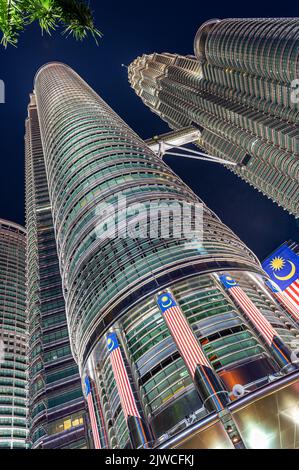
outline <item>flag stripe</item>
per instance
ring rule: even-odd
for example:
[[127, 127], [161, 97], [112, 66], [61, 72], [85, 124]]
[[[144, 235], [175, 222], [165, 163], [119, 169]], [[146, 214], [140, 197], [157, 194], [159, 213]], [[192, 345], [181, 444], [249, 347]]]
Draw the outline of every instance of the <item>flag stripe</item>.
[[128, 402], [126, 386], [125, 386], [122, 373], [119, 366], [117, 353], [115, 349], [111, 354], [111, 362], [113, 369], [114, 375], [116, 382], [117, 387], [120, 398], [121, 404], [125, 417], [126, 419], [128, 417], [130, 406]]
[[194, 335], [193, 331], [189, 325], [186, 319], [181, 311], [178, 307], [175, 307], [177, 312], [178, 320], [181, 321], [184, 326], [186, 333], [188, 336], [190, 343], [190, 349], [195, 352], [194, 353], [196, 361], [196, 366], [198, 363], [210, 367], [210, 365], [208, 361], [202, 351]]
[[209, 393], [209, 398], [211, 398], [217, 410], [222, 410], [224, 407], [220, 399], [217, 395], [217, 391], [211, 381], [205, 369], [205, 367], [212, 371], [211, 366], [198, 343], [196, 338], [181, 309], [177, 306], [174, 306], [164, 311], [164, 318], [175, 341], [183, 359], [193, 378], [195, 375], [196, 369], [199, 365], [201, 375]]
[[119, 391], [120, 397], [126, 417], [130, 414], [129, 411], [131, 407], [130, 396], [130, 391], [128, 388], [124, 375], [122, 368], [122, 364], [120, 359], [119, 356], [119, 348], [116, 348], [111, 355], [111, 359], [113, 360], [114, 366], [117, 371], [117, 373], [118, 381], [117, 386], [119, 385], [120, 389]]
[[299, 310], [296, 305], [285, 293], [286, 292], [277, 292], [279, 293], [274, 293], [274, 294], [285, 307], [296, 321], [299, 322]]
[[195, 337], [192, 330], [179, 307], [174, 306], [167, 309], [164, 313], [164, 317], [175, 341], [192, 375], [194, 376], [197, 365], [203, 365], [209, 367], [211, 367]]
[[100, 438], [99, 436], [97, 423], [93, 400], [91, 391], [90, 391], [87, 396], [87, 401], [91, 424], [93, 437], [94, 443], [96, 449], [101, 449]]
[[188, 335], [183, 329], [180, 323], [175, 307], [173, 307], [166, 312], [165, 313], [165, 318], [169, 326], [171, 322], [171, 327], [170, 329], [177, 344], [179, 349], [181, 352], [190, 371], [193, 376], [196, 368], [196, 356], [194, 351], [191, 346], [188, 347], [185, 341], [187, 341]]
[[123, 387], [123, 396], [124, 400], [126, 403], [126, 411], [128, 415], [136, 416], [140, 416], [139, 415], [131, 387], [127, 373], [120, 350], [118, 347], [116, 351], [115, 349], [115, 353], [116, 361], [117, 361], [120, 373], [120, 377], [122, 381]]
[[[228, 276], [226, 279], [223, 275], [224, 281], [221, 279], [222, 284], [226, 287], [233, 298], [247, 316], [252, 323], [268, 344], [273, 352], [275, 352], [276, 357], [280, 365], [285, 366], [290, 364], [290, 353], [280, 336], [267, 319], [255, 305], [243, 289], [239, 287], [237, 283]], [[228, 277], [230, 284], [225, 281]]]
[[289, 300], [297, 307], [298, 307], [298, 302], [296, 298], [291, 291], [286, 291], [288, 290], [284, 291], [284, 293]]
[[285, 297], [292, 303], [295, 309], [296, 314], [295, 312], [296, 318], [299, 314], [299, 278], [294, 281], [287, 287], [283, 290], [281, 292], [283, 295]]
[[255, 323], [260, 329], [261, 333], [263, 333], [265, 337], [266, 339], [267, 337], [270, 345], [273, 339], [273, 338], [276, 334], [276, 332], [272, 326], [268, 321], [261, 313], [245, 293], [243, 290], [238, 287], [239, 291], [241, 295], [245, 300], [245, 304], [248, 308], [250, 313], [251, 313], [251, 317]]
[[[214, 406], [212, 407], [218, 411], [224, 410], [225, 405], [217, 394], [224, 391], [214, 372], [209, 361], [206, 357], [188, 321], [185, 317], [181, 309], [176, 303], [169, 293], [164, 293], [158, 300], [158, 304], [161, 309], [165, 321], [189, 372], [198, 387], [198, 379], [202, 385], [199, 388], [199, 392], [205, 402], [208, 398]], [[165, 308], [162, 301], [170, 306]], [[201, 388], [204, 384], [204, 389]], [[200, 378], [196, 375], [199, 374]]]
[[129, 416], [135, 416], [140, 418], [140, 416], [129, 379], [122, 355], [119, 346], [110, 353], [110, 358], [113, 371], [123, 411], [126, 419]]
[[297, 284], [297, 280], [288, 287], [289, 288], [286, 288], [284, 292], [291, 296], [291, 297], [298, 306], [299, 304], [299, 288]]
[[185, 325], [181, 321], [179, 312], [177, 312], [176, 307], [172, 307], [167, 313], [167, 315], [169, 322], [173, 328], [172, 329], [175, 335], [174, 338], [176, 340], [180, 350], [182, 352], [191, 373], [194, 375], [197, 363], [197, 357], [196, 352], [190, 340], [190, 336], [188, 331], [186, 331]]
[[[189, 356], [185, 349], [183, 339], [183, 335], [180, 328], [177, 324], [177, 318], [175, 318], [175, 312], [173, 311], [168, 310], [164, 312], [164, 317], [167, 324], [174, 338], [179, 350], [180, 350], [187, 363], [189, 369], [193, 372], [193, 365], [191, 364], [192, 360]], [[170, 326], [171, 318], [173, 318], [173, 324], [171, 325]]]
[[237, 301], [237, 302], [242, 308], [249, 317], [254, 324], [262, 335], [267, 338], [267, 342], [271, 343], [272, 338], [269, 334], [267, 330], [263, 324], [261, 323], [257, 317], [256, 312], [252, 310], [251, 306], [246, 300], [244, 293], [236, 287], [231, 289], [230, 289], [234, 297]]
[[[296, 299], [292, 293], [292, 291], [287, 289], [283, 291], [278, 287], [274, 281], [266, 281], [266, 284], [271, 291], [271, 292], [278, 301], [286, 309], [296, 322], [299, 322], [299, 303]], [[299, 278], [292, 284], [294, 288], [299, 294]]]
[[274, 336], [279, 336], [276, 332], [272, 326], [268, 321], [260, 312], [247, 295], [240, 287], [236, 286], [229, 289], [234, 298], [251, 320], [255, 326], [262, 335], [269, 345], [271, 345]]
[[111, 354], [111, 362], [113, 369], [117, 387], [120, 398], [121, 403], [125, 417], [126, 418], [128, 417], [130, 408], [130, 404], [128, 396], [128, 392], [126, 384], [124, 380], [123, 375], [119, 361], [117, 350], [114, 350]]

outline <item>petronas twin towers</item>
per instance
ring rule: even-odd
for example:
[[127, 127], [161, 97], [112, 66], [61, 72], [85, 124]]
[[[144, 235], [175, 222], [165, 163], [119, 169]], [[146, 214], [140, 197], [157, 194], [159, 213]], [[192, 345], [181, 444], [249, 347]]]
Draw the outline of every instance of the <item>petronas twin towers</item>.
[[[181, 447], [212, 448], [299, 447], [295, 436], [295, 421], [299, 326], [295, 318], [275, 299], [267, 285], [268, 278], [254, 254], [183, 182], [141, 138], [67, 65], [54, 62], [45, 65], [37, 72], [26, 123], [27, 308], [29, 332], [29, 375], [28, 447], [37, 448], [161, 448]], [[195, 57], [184, 57], [172, 54], [154, 54], [136, 59], [129, 67], [129, 81], [142, 100], [175, 130], [191, 126], [199, 131], [198, 147], [214, 155], [235, 162], [234, 171], [293, 214], [298, 216], [298, 105], [290, 100], [292, 83], [298, 71], [299, 20], [276, 19], [272, 20], [212, 20], [199, 29], [195, 41]], [[181, 216], [183, 207], [202, 206], [202, 224], [196, 226], [194, 212], [190, 211], [194, 236], [174, 237], [174, 226], [186, 224], [186, 217], [178, 218], [173, 204]], [[153, 206], [161, 227], [150, 237]], [[268, 420], [268, 430], [261, 427], [267, 413], [266, 401], [274, 410]], [[167, 221], [173, 227], [169, 236], [163, 236], [161, 230]], [[287, 432], [282, 433], [279, 421], [288, 423]], [[259, 445], [253, 438], [259, 433]], [[0, 447], [2, 423], [0, 418]]]
[[208, 21], [200, 27], [195, 38], [194, 47], [195, 56], [185, 57], [169, 53], [145, 55], [135, 60], [129, 67], [129, 80], [132, 87], [150, 109], [161, 117], [173, 130], [192, 125], [199, 128], [201, 132], [197, 145], [209, 153], [237, 163], [228, 168], [296, 217], [299, 217], [299, 194], [298, 190], [299, 172], [299, 132], [298, 128], [299, 110], [298, 99], [294, 89], [299, 75], [298, 52], [298, 19], [232, 19]]

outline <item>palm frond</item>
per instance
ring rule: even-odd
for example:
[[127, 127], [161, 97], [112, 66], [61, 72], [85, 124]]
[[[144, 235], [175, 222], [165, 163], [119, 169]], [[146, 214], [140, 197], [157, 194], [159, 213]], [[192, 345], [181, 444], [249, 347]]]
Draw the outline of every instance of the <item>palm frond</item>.
[[85, 1], [79, 0], [57, 0], [61, 7], [62, 11], [61, 21], [66, 25], [64, 33], [68, 35], [72, 35], [78, 40], [83, 40], [89, 33], [93, 38], [98, 45], [97, 37], [102, 37], [102, 33], [95, 26], [93, 13], [89, 6]]
[[1, 44], [7, 47], [8, 44], [17, 45], [19, 33], [28, 25], [34, 22], [38, 22], [42, 31], [51, 34], [51, 31], [58, 29], [61, 25], [63, 28], [63, 33], [69, 35], [73, 35], [76, 40], [83, 40], [90, 34], [98, 45], [97, 38], [102, 37], [102, 33], [95, 27], [93, 12], [85, 0], [0, 0], [0, 32], [2, 32]]
[[62, 13], [57, 1], [55, 0], [24, 0], [23, 3], [24, 11], [26, 16], [25, 21], [29, 24], [35, 21], [39, 23], [42, 32], [46, 32], [50, 35], [50, 31], [55, 29], [58, 27], [60, 18]]
[[9, 44], [15, 45], [17, 44], [19, 32], [23, 29], [24, 25], [23, 19], [22, 12], [20, 8], [20, 2], [11, 0], [0, 0], [0, 30], [2, 34], [1, 43], [5, 48]]

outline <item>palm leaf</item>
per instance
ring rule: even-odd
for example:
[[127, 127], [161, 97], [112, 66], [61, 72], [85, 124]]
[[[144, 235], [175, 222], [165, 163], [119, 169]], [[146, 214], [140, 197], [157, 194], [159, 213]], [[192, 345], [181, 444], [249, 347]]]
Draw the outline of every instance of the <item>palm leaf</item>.
[[81, 0], [58, 0], [62, 10], [62, 15], [61, 20], [66, 26], [63, 32], [68, 35], [72, 35], [78, 40], [82, 40], [87, 37], [88, 34], [90, 34], [98, 45], [97, 37], [102, 37], [102, 33], [95, 27], [93, 13], [88, 4]]
[[17, 45], [18, 36], [19, 32], [23, 29], [24, 23], [21, 9], [18, 1], [8, 0], [0, 0], [0, 30], [2, 33], [1, 44], [6, 48], [8, 44]]
[[42, 31], [50, 34], [52, 30], [56, 30], [61, 26], [64, 28], [62, 32], [73, 36], [78, 40], [83, 40], [89, 34], [93, 37], [98, 45], [97, 38], [103, 35], [95, 26], [93, 13], [86, 1], [80, 0], [0, 0], [0, 30], [2, 34], [1, 42], [5, 47], [9, 44], [17, 45], [19, 33], [28, 25], [34, 22], [38, 22]]

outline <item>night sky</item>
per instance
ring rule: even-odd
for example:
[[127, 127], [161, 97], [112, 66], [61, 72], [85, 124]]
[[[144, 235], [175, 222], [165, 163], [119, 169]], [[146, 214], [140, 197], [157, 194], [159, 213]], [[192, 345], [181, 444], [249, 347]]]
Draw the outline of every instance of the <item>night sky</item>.
[[[98, 48], [92, 39], [80, 43], [70, 38], [64, 39], [58, 32], [42, 37], [38, 26], [32, 26], [21, 35], [18, 48], [0, 49], [0, 77], [6, 84], [6, 104], [0, 104], [1, 127], [0, 134], [1, 182], [0, 189], [0, 217], [24, 224], [24, 122], [27, 112], [28, 96], [32, 89], [35, 72], [43, 64], [50, 61], [62, 61], [74, 68], [143, 139], [169, 130], [168, 126], [143, 105], [128, 84], [126, 69], [121, 67], [122, 63], [128, 64], [140, 54], [156, 52], [171, 52], [183, 54], [193, 54], [193, 40], [199, 25], [210, 18], [243, 17], [261, 17], [298, 16], [295, 2], [287, 0], [277, 3], [253, 0], [249, 2], [238, 2], [235, 6], [231, 1], [215, 2], [184, 1], [176, 2], [172, 0], [104, 1], [90, 0], [95, 13], [97, 25], [104, 35]], [[223, 221], [262, 259], [288, 238], [295, 236], [295, 219], [230, 172], [219, 165], [168, 156], [166, 161]]]

